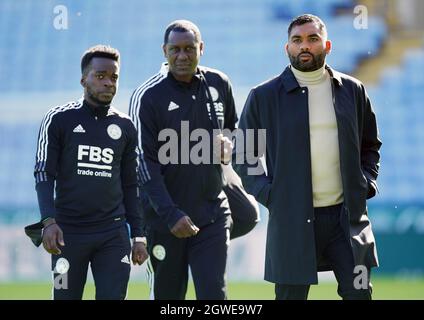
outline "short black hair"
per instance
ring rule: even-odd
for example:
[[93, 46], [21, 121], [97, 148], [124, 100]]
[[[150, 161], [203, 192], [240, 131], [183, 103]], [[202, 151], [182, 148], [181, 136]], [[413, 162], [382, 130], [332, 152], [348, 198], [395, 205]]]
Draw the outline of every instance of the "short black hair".
[[165, 46], [168, 43], [169, 35], [171, 31], [184, 32], [188, 32], [192, 31], [194, 33], [195, 39], [198, 42], [202, 41], [201, 40], [201, 34], [199, 29], [193, 22], [186, 20], [176, 20], [167, 26], [164, 36], [164, 42]]
[[86, 50], [83, 55], [81, 61], [81, 71], [83, 75], [85, 73], [87, 68], [90, 64], [91, 60], [95, 57], [109, 58], [115, 61], [119, 64], [120, 62], [120, 54], [118, 50], [107, 45], [96, 45]]
[[323, 21], [318, 17], [314, 15], [310, 14], [305, 14], [298, 16], [292, 20], [288, 28], [288, 36], [290, 39], [290, 35], [292, 30], [294, 26], [297, 26], [302, 25], [308, 23], [314, 23], [318, 25], [320, 30], [322, 34], [327, 35], [327, 29]]

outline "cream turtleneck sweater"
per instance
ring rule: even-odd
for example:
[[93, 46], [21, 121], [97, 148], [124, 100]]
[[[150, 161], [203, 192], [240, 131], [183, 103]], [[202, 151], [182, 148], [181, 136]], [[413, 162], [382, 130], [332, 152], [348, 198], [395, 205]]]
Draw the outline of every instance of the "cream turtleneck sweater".
[[308, 72], [302, 72], [290, 66], [300, 86], [308, 88], [309, 125], [310, 129], [311, 161], [313, 196], [313, 203], [314, 207], [322, 207], [334, 205], [343, 202], [343, 192], [340, 165], [337, 123], [332, 99], [331, 78], [324, 66], [316, 71]]

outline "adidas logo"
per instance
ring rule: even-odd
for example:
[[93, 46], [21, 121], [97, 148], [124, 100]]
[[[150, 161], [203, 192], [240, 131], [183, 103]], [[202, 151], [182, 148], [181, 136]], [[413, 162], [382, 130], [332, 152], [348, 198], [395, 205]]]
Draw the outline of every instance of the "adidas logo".
[[76, 133], [84, 133], [86, 132], [80, 123], [78, 126], [73, 129], [73, 132]]
[[121, 262], [128, 264], [130, 264], [129, 258], [128, 255], [125, 255], [121, 260]]
[[168, 107], [168, 111], [171, 111], [179, 108], [179, 105], [178, 105], [172, 101], [171, 101]]

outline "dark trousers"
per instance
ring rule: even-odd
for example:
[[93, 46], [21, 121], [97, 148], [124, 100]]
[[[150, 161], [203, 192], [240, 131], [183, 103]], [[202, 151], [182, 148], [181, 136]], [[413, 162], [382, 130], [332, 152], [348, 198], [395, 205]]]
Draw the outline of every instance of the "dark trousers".
[[200, 228], [199, 232], [196, 236], [181, 239], [177, 238], [170, 233], [162, 233], [155, 231], [149, 231], [147, 237], [150, 259], [148, 270], [151, 289], [151, 298], [162, 300], [184, 300], [187, 289], [189, 266], [195, 287], [196, 296], [197, 300], [226, 300], [226, 283], [225, 278], [229, 240], [229, 228], [231, 219], [230, 215], [222, 215], [215, 222]]
[[[130, 261], [131, 246], [127, 227], [124, 225], [104, 232], [85, 234], [74, 234], [64, 233], [64, 238], [65, 246], [61, 248], [62, 253], [59, 255], [52, 255], [53, 287], [53, 299], [58, 300], [78, 300], [82, 299], [84, 287], [86, 282], [88, 267], [90, 263], [96, 289], [96, 299], [117, 300], [125, 300], [130, 272]], [[63, 266], [66, 265], [66, 260], [69, 264], [69, 270], [62, 274], [58, 272], [66, 271]]]
[[[315, 235], [315, 241], [317, 260], [323, 257], [329, 262], [333, 270], [338, 283], [338, 295], [345, 300], [367, 300], [371, 299], [371, 284], [369, 281], [370, 271], [366, 276], [368, 280], [367, 289], [355, 288], [355, 278], [358, 274], [354, 273], [355, 264], [351, 247], [349, 240], [343, 230], [340, 220], [342, 204], [333, 206], [314, 209], [315, 217], [314, 225]], [[275, 284], [276, 300], [307, 300], [310, 285], [295, 285]]]

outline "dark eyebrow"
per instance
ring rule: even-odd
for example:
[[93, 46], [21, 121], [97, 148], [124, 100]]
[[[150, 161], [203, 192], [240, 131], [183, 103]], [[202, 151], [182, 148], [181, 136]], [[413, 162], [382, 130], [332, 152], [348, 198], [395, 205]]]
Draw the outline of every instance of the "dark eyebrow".
[[[311, 34], [307, 36], [308, 38], [315, 37], [319, 37], [321, 36], [317, 33], [313, 34]], [[290, 38], [293, 39], [301, 38], [302, 37], [298, 35], [294, 35]]]

